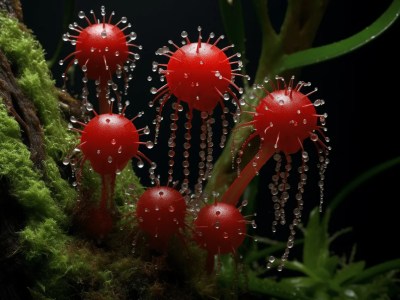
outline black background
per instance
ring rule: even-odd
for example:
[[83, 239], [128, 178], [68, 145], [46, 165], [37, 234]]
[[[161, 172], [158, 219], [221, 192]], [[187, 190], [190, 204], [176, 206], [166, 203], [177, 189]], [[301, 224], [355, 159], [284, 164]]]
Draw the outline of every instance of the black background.
[[[344, 56], [303, 69], [301, 79], [312, 83], [319, 88], [318, 96], [326, 100], [325, 110], [329, 115], [328, 121], [329, 135], [332, 141], [331, 164], [328, 168], [326, 186], [327, 203], [345, 185], [359, 174], [377, 164], [399, 155], [399, 113], [397, 107], [400, 100], [398, 66], [400, 21], [365, 47]], [[78, 21], [77, 14], [81, 9], [88, 13], [93, 8], [98, 15], [101, 4], [106, 6], [107, 12], [116, 11], [115, 21], [122, 16], [127, 16], [138, 36], [138, 42], [144, 46], [130, 89], [130, 100], [134, 103], [131, 109], [136, 112], [147, 109], [147, 102], [153, 98], [149, 91], [152, 83], [147, 82], [146, 77], [151, 74], [151, 62], [158, 59], [154, 54], [155, 50], [166, 44], [169, 39], [178, 41], [182, 30], [186, 30], [195, 37], [197, 25], [201, 25], [206, 33], [213, 31], [219, 34], [224, 33], [217, 0], [124, 1], [120, 0], [93, 1], [76, 1], [74, 20]], [[400, 166], [398, 166], [373, 179], [350, 195], [334, 214], [332, 220], [332, 230], [353, 226], [354, 231], [334, 244], [334, 251], [349, 250], [353, 243], [358, 244], [357, 259], [366, 259], [369, 265], [399, 257], [398, 234], [398, 203], [400, 199], [398, 187]], [[330, 3], [314, 45], [322, 45], [348, 37], [372, 23], [389, 5], [390, 1], [335, 0]], [[62, 34], [63, 1], [44, 0], [38, 1], [22, 0], [25, 22], [34, 32], [50, 59]], [[249, 66], [249, 75], [253, 75], [257, 62], [259, 36], [254, 15], [248, 1], [243, 1], [245, 9]], [[270, 0], [271, 9], [275, 9], [278, 20], [281, 0]], [[53, 71], [59, 87], [62, 69], [55, 67]], [[73, 48], [65, 43], [61, 59]], [[145, 152], [155, 160], [158, 150]], [[140, 119], [141, 125], [145, 125], [148, 119]], [[309, 182], [307, 188], [311, 188], [316, 182]]]

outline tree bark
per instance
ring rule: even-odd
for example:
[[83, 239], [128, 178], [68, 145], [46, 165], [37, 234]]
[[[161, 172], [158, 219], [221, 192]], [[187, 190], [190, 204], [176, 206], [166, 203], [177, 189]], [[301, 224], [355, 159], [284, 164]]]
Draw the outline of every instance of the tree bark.
[[[0, 292], [0, 300], [7, 300], [30, 299], [31, 296], [27, 288], [30, 284], [29, 273], [27, 275], [25, 258], [20, 251], [19, 238], [18, 231], [24, 228], [26, 219], [22, 209], [18, 203], [17, 199], [10, 194], [7, 178], [0, 178]], [[45, 157], [44, 140], [44, 134], [32, 100], [27, 97], [22, 91], [18, 85], [15, 74], [18, 72], [18, 66], [12, 65], [0, 48], [0, 99], [5, 105], [10, 115], [12, 115], [19, 124], [23, 141], [27, 146], [31, 153], [31, 159], [38, 170], [43, 171], [43, 161]], [[21, 6], [19, 0], [0, 0], [0, 10], [5, 11], [12, 17], [17, 18], [22, 24], [23, 18]]]
[[19, 0], [0, 0], [0, 10], [7, 11], [11, 16], [15, 17], [21, 22], [23, 21], [23, 17], [21, 5]]

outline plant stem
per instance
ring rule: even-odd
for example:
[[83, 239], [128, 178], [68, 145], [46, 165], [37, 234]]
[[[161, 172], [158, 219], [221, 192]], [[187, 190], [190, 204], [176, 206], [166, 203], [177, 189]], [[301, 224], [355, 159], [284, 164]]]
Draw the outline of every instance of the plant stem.
[[[63, 32], [67, 31], [68, 29], [68, 25], [71, 23], [74, 10], [75, 10], [75, 1], [73, 0], [68, 0], [64, 1], [65, 4], [63, 18]], [[60, 39], [57, 45], [53, 55], [51, 59], [47, 61], [47, 63], [50, 70], [58, 60], [64, 43], [62, 39]]]
[[99, 90], [100, 88], [98, 100], [99, 102], [99, 114], [110, 113], [112, 113], [110, 106], [108, 102], [107, 95], [107, 87], [108, 89], [107, 82], [102, 80], [100, 81]]
[[332, 213], [342, 201], [352, 192], [361, 185], [370, 179], [379, 174], [399, 164], [400, 164], [400, 156], [384, 162], [368, 170], [357, 177], [347, 185], [343, 188], [341, 190], [334, 198], [330, 204], [329, 209]]
[[394, 270], [399, 270], [400, 268], [400, 259], [396, 259], [394, 260], [386, 261], [386, 262], [376, 265], [365, 270], [359, 275], [354, 278], [351, 282], [352, 283], [360, 283], [367, 282], [373, 278], [381, 274]]
[[222, 202], [225, 202], [236, 206], [238, 203], [241, 196], [248, 185], [251, 181], [258, 173], [261, 168], [272, 156], [275, 152], [275, 149], [272, 147], [261, 147], [256, 155], [245, 167], [240, 173], [240, 174], [233, 182], [228, 189], [224, 194], [221, 199]]
[[346, 39], [334, 43], [297, 52], [290, 54], [285, 54], [277, 65], [280, 66], [276, 69], [279, 73], [283, 73], [289, 70], [299, 68], [309, 65], [322, 62], [342, 55], [350, 52], [372, 41], [390, 27], [400, 14], [400, 0], [393, 0], [393, 1], [387, 10], [373, 23], [358, 33]]

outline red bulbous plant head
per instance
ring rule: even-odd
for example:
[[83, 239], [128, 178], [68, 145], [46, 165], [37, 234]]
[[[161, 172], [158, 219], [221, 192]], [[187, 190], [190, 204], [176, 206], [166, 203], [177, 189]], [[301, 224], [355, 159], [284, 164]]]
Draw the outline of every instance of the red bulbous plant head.
[[87, 101], [88, 91], [86, 84], [88, 80], [95, 80], [98, 89], [97, 93], [100, 103], [100, 112], [103, 113], [107, 111], [107, 101], [110, 88], [117, 90], [117, 84], [112, 79], [115, 74], [119, 78], [124, 74], [124, 87], [126, 93], [131, 75], [128, 76], [129, 71], [135, 69], [135, 61], [139, 59], [139, 54], [131, 51], [132, 47], [142, 49], [140, 45], [133, 44], [132, 41], [136, 39], [136, 33], [125, 34], [124, 31], [131, 27], [130, 22], [123, 28], [119, 28], [119, 24], [127, 24], [127, 18], [123, 16], [117, 24], [112, 24], [112, 17], [116, 14], [112, 12], [107, 21], [105, 7], [101, 6], [101, 19], [97, 18], [93, 11], [90, 12], [93, 16], [93, 22], [88, 18], [82, 10], [78, 15], [80, 19], [85, 19], [87, 23], [87, 27], [82, 27], [76, 23], [71, 24], [69, 28], [78, 34], [65, 33], [63, 37], [63, 41], [68, 41], [75, 47], [75, 51], [59, 62], [62, 66], [66, 60], [70, 60], [65, 71], [62, 76], [64, 79], [64, 89], [65, 87], [67, 78], [66, 74], [72, 64], [78, 64], [84, 73], [83, 81], [85, 86], [82, 92], [83, 101]]
[[[126, 106], [117, 114], [111, 112], [113, 107], [109, 107], [110, 113], [100, 114], [95, 113], [94, 117], [86, 123], [78, 121], [75, 117], [71, 117], [70, 129], [81, 134], [79, 145], [74, 150], [74, 154], [67, 156], [64, 160], [65, 165], [71, 164], [77, 179], [75, 185], [80, 186], [82, 170], [85, 161], [89, 161], [93, 170], [100, 175], [102, 180], [101, 193], [101, 199], [98, 204], [85, 201], [80, 201], [77, 216], [79, 224], [90, 236], [101, 238], [105, 237], [112, 228], [112, 216], [114, 208], [113, 197], [116, 177], [126, 166], [130, 162], [132, 158], [137, 158], [139, 168], [144, 166], [143, 159], [147, 161], [151, 164], [150, 171], [150, 177], [153, 181], [155, 177], [154, 172], [156, 165], [149, 160], [139, 149], [139, 145], [144, 144], [149, 148], [153, 148], [153, 143], [149, 141], [145, 142], [140, 142], [140, 136], [150, 132], [147, 127], [137, 130], [133, 122], [136, 118], [141, 116], [144, 113], [139, 113], [135, 118], [131, 119], [126, 118], [124, 114]], [[83, 129], [74, 128], [73, 123], [81, 125]], [[91, 105], [87, 105], [88, 110], [93, 110]], [[75, 153], [83, 153], [76, 158]], [[127, 100], [126, 105], [130, 104]]]
[[[132, 158], [139, 159], [138, 167], [143, 167], [143, 158], [151, 164], [153, 170], [155, 164], [150, 161], [139, 149], [139, 144], [145, 144], [147, 148], [151, 149], [153, 145], [152, 141], [140, 142], [140, 136], [149, 134], [150, 130], [146, 127], [138, 130], [133, 123], [136, 118], [142, 116], [142, 112], [132, 119], [126, 118], [124, 114], [126, 106], [120, 113], [113, 113], [97, 114], [95, 111], [95, 116], [86, 123], [78, 121], [75, 117], [71, 117], [70, 129], [81, 133], [80, 142], [77, 149], [82, 152], [83, 158], [80, 163], [81, 168], [86, 159], [89, 161], [94, 171], [103, 176], [110, 176], [112, 177], [121, 172]], [[83, 128], [82, 130], [74, 128], [72, 123], [79, 123]], [[69, 156], [63, 163], [68, 164], [70, 160]], [[127, 100], [126, 105], [130, 104]]]
[[212, 44], [200, 42], [186, 44], [175, 51], [171, 56], [168, 62], [165, 75], [168, 88], [176, 98], [181, 100], [196, 110], [209, 112], [213, 110], [217, 104], [221, 102], [221, 96], [222, 92], [227, 91], [231, 83], [232, 71], [230, 63], [224, 51]]
[[285, 89], [273, 91], [263, 98], [260, 103], [256, 108], [256, 113], [254, 116], [254, 127], [260, 138], [264, 144], [276, 149], [276, 152], [282, 152], [286, 154], [292, 154], [298, 152], [302, 147], [303, 141], [314, 134], [313, 132], [318, 129], [317, 125], [318, 119], [315, 108], [308, 97], [296, 89], [292, 90]]
[[243, 242], [246, 235], [246, 226], [247, 222], [238, 208], [231, 204], [216, 201], [212, 204], [207, 205], [201, 208], [194, 222], [194, 239], [199, 246], [207, 251], [207, 268], [208, 272], [212, 271], [214, 267], [214, 255], [226, 254], [229, 253], [235, 254], [237, 249]]
[[[282, 77], [276, 77], [276, 84], [270, 82], [273, 91], [270, 91], [262, 85], [258, 85], [254, 89], [263, 89], [266, 94], [254, 108], [253, 119], [249, 122], [241, 124], [238, 128], [247, 127], [252, 127], [253, 131], [242, 145], [238, 152], [237, 161], [238, 176], [222, 197], [222, 201], [227, 203], [236, 204], [253, 177], [257, 175], [262, 166], [272, 157], [276, 162], [275, 173], [272, 177], [272, 181], [269, 185], [274, 206], [274, 220], [272, 224], [272, 231], [275, 232], [278, 225], [285, 225], [287, 217], [285, 207], [290, 196], [290, 185], [288, 180], [292, 166], [292, 155], [301, 152], [301, 164], [298, 168], [299, 180], [295, 197], [296, 203], [293, 213], [293, 219], [289, 226], [289, 236], [286, 249], [277, 270], [282, 270], [283, 264], [287, 259], [289, 253], [289, 249], [293, 247], [296, 226], [301, 223], [301, 219], [303, 207], [303, 194], [307, 179], [309, 155], [304, 148], [305, 140], [310, 139], [314, 144], [318, 153], [318, 166], [320, 178], [318, 185], [320, 189], [320, 210], [322, 210], [325, 172], [329, 161], [328, 157], [330, 148], [324, 143], [329, 142], [329, 138], [324, 135], [327, 114], [317, 114], [316, 108], [324, 104], [324, 100], [320, 99], [311, 102], [309, 96], [318, 90], [316, 89], [304, 94], [302, 88], [311, 84], [300, 81], [295, 86], [293, 76], [287, 84]], [[239, 166], [242, 162], [242, 156], [247, 147], [257, 136], [259, 140], [259, 149], [255, 156], [242, 170]], [[270, 268], [273, 263], [269, 263]]]
[[138, 156], [139, 140], [139, 135], [138, 131], [132, 122], [124, 116], [119, 114], [109, 113], [97, 115], [88, 122], [85, 126], [80, 139], [80, 147], [84, 156], [90, 163], [94, 171], [102, 175], [113, 174], [120, 172], [132, 158]]
[[[211, 126], [215, 121], [211, 114], [218, 104], [222, 107], [223, 112], [221, 119], [223, 129], [220, 146], [224, 147], [229, 123], [225, 117], [231, 112], [224, 102], [232, 99], [233, 104], [239, 108], [240, 102], [235, 93], [242, 93], [242, 89], [234, 83], [235, 76], [242, 76], [239, 72], [243, 62], [233, 59], [240, 56], [239, 52], [228, 57], [226, 53], [233, 45], [221, 49], [217, 45], [223, 37], [222, 35], [212, 43], [215, 34], [211, 33], [207, 41], [203, 41], [200, 27], [198, 27], [199, 37], [194, 43], [189, 40], [187, 31], [182, 32], [183, 46], [179, 47], [172, 40], [168, 43], [173, 47], [172, 51], [166, 46], [159, 49], [155, 54], [164, 56], [168, 58], [167, 64], [153, 62], [153, 71], [158, 71], [162, 79], [166, 84], [159, 88], [152, 87], [151, 92], [156, 95], [150, 106], [154, 105], [159, 100], [158, 115], [155, 121], [156, 127], [156, 141], [162, 117], [162, 111], [166, 103], [173, 96], [177, 101], [172, 105], [174, 112], [170, 117], [171, 121], [171, 136], [169, 140], [170, 156], [169, 167], [170, 165], [169, 181], [172, 182], [175, 151], [175, 142], [178, 125], [179, 113], [184, 109], [181, 103], [186, 103], [188, 110], [186, 114], [187, 120], [185, 124], [186, 134], [185, 134], [183, 171], [184, 177], [182, 188], [188, 192], [189, 156], [193, 110], [200, 112], [202, 124], [200, 138], [200, 166], [199, 175], [195, 189], [196, 194], [201, 194], [203, 183], [212, 170], [212, 133]], [[234, 64], [237, 68], [233, 69]]]
[[107, 78], [111, 78], [110, 74], [114, 74], [119, 67], [120, 71], [122, 67], [128, 58], [129, 53], [128, 46], [125, 35], [117, 26], [106, 23], [98, 23], [90, 25], [82, 30], [77, 37], [76, 44], [76, 52], [75, 57], [81, 67], [86, 73], [87, 78], [93, 80]]
[[159, 250], [166, 250], [168, 242], [174, 235], [179, 234], [181, 229], [185, 226], [186, 206], [185, 200], [182, 194], [173, 188], [168, 186], [156, 186], [147, 189], [140, 197], [138, 201], [137, 201], [135, 214], [138, 221], [139, 228], [146, 233], [149, 239], [150, 245]]

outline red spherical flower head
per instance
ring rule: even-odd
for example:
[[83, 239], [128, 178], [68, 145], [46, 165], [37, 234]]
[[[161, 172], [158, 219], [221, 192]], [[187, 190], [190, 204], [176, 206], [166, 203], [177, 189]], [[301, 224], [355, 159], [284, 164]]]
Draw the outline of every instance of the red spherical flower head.
[[73, 35], [69, 33], [64, 34], [63, 39], [72, 43], [75, 47], [75, 51], [69, 55], [63, 60], [59, 61], [61, 65], [68, 59], [74, 55], [74, 59], [69, 63], [66, 72], [72, 63], [77, 63], [83, 70], [87, 79], [94, 80], [99, 80], [105, 84], [116, 72], [119, 77], [124, 69], [125, 63], [129, 61], [133, 62], [139, 58], [138, 54], [130, 51], [130, 47], [135, 47], [141, 49], [141, 46], [131, 43], [136, 37], [135, 32], [125, 35], [124, 30], [131, 27], [130, 22], [122, 29], [117, 26], [120, 24], [125, 24], [127, 21], [126, 17], [122, 17], [120, 21], [115, 24], [111, 24], [111, 20], [115, 13], [111, 13], [107, 22], [106, 19], [106, 13], [103, 5], [101, 8], [101, 19], [97, 19], [93, 11], [90, 12], [93, 16], [93, 22], [87, 17], [83, 11], [79, 12], [79, 18], [87, 20], [88, 26], [83, 28], [76, 23], [72, 24], [68, 27], [79, 35]]
[[[173, 53], [167, 65], [166, 78], [168, 87], [176, 98], [188, 103], [189, 106], [200, 111], [212, 111], [220, 101], [221, 97], [221, 92], [227, 91], [230, 84], [230, 79], [232, 76], [231, 65], [225, 53], [217, 47], [211, 44], [201, 42], [199, 43], [191, 43], [183, 46]], [[225, 80], [221, 78], [229, 78], [229, 80]]]
[[213, 204], [207, 205], [202, 208], [194, 222], [195, 232], [194, 238], [198, 245], [212, 255], [216, 254], [235, 253], [237, 248], [242, 244], [246, 234], [246, 221], [238, 209], [233, 205], [221, 202], [216, 202]]
[[318, 119], [315, 108], [308, 97], [296, 89], [292, 90], [284, 89], [282, 90], [275, 90], [262, 99], [256, 110], [254, 117], [254, 127], [265, 144], [287, 154], [292, 154], [297, 152], [301, 149], [303, 141], [311, 135], [317, 128], [317, 123]]
[[109, 113], [94, 116], [85, 127], [82, 133], [80, 143], [80, 148], [82, 151], [85, 159], [89, 160], [94, 171], [102, 175], [110, 174], [114, 174], [121, 171], [126, 166], [130, 159], [138, 155], [139, 139], [139, 134], [136, 128], [131, 121], [122, 115], [118, 114]]
[[125, 39], [125, 34], [115, 25], [104, 23], [93, 24], [83, 29], [77, 37], [76, 46], [76, 52], [75, 57], [78, 61], [79, 65], [86, 71], [87, 78], [94, 80], [100, 78], [111, 78], [110, 74], [114, 74], [117, 69], [124, 65], [128, 57], [128, 46]]
[[[197, 42], [191, 42], [188, 37], [188, 34], [184, 31], [181, 36], [185, 39], [185, 44], [181, 48], [171, 41], [168, 42], [175, 47], [175, 52], [170, 51], [167, 46], [158, 50], [156, 54], [167, 56], [169, 59], [167, 64], [156, 64], [155, 66], [167, 67], [164, 69], [160, 68], [159, 72], [166, 77], [167, 84], [159, 89], [152, 88], [152, 93], [157, 93], [173, 95], [180, 101], [186, 102], [190, 109], [194, 109], [206, 112], [211, 112], [219, 102], [224, 107], [222, 99], [229, 99], [229, 94], [233, 96], [235, 101], [238, 102], [237, 98], [230, 88], [232, 86], [242, 94], [242, 90], [234, 82], [234, 77], [242, 74], [236, 73], [241, 67], [241, 61], [230, 61], [234, 57], [240, 57], [239, 52], [229, 57], [224, 52], [234, 46], [232, 45], [220, 49], [217, 44], [224, 36], [219, 37], [214, 43], [210, 43], [211, 38], [215, 37], [212, 32], [209, 39], [205, 42], [202, 41], [201, 30], [199, 26], [199, 37]], [[234, 64], [238, 64], [238, 69], [234, 70], [230, 67]]]
[[156, 239], [160, 240], [162, 244], [167, 243], [170, 238], [175, 234], [179, 233], [179, 230], [184, 227], [186, 212], [186, 203], [184, 197], [178, 191], [171, 187], [165, 186], [158, 186], [149, 188], [142, 194], [137, 203], [136, 208], [136, 214], [139, 226], [146, 234], [148, 234], [151, 240]]

